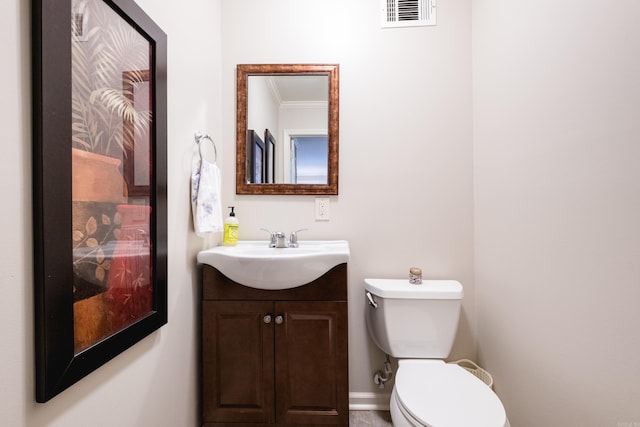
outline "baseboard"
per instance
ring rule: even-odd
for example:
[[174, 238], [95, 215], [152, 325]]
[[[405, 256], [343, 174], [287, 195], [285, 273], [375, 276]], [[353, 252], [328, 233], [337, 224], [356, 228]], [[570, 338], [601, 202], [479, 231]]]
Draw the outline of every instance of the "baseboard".
[[390, 391], [383, 393], [359, 392], [349, 392], [349, 410], [389, 410], [390, 396]]

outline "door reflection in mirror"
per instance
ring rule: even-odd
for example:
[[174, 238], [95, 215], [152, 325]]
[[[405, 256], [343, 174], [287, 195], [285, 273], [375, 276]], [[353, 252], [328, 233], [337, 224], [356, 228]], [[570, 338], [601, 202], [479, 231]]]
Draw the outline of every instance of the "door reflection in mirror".
[[291, 149], [291, 159], [290, 182], [297, 184], [328, 184], [328, 139], [327, 135], [299, 135], [291, 137], [290, 145]]

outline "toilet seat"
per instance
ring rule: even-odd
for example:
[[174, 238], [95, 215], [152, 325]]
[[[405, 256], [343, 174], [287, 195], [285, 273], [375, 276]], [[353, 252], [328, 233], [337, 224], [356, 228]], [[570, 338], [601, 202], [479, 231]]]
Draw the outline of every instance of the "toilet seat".
[[394, 399], [400, 410], [411, 424], [432, 427], [503, 427], [508, 426], [504, 407], [495, 393], [479, 379], [456, 364], [448, 364], [441, 360], [404, 360], [400, 359], [392, 400]]

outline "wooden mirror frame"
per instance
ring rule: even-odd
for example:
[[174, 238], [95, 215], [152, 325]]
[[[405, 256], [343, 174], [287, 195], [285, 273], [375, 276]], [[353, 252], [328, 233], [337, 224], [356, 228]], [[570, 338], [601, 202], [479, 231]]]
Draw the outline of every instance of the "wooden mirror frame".
[[[236, 128], [236, 194], [287, 195], [338, 195], [338, 161], [339, 117], [339, 65], [335, 64], [238, 64], [237, 69]], [[256, 184], [247, 182], [247, 143], [248, 77], [262, 75], [328, 75], [328, 184], [300, 184], [266, 183]]]

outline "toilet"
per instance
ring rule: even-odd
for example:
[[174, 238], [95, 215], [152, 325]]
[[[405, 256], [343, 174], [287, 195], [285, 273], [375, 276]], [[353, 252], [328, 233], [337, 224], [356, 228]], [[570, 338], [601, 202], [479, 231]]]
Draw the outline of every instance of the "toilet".
[[419, 284], [411, 284], [408, 280], [392, 279], [365, 279], [366, 321], [370, 336], [379, 348], [389, 355], [398, 359], [398, 368], [391, 396], [390, 409], [394, 427], [426, 426], [431, 427], [509, 427], [504, 407], [496, 394], [481, 380], [457, 364], [445, 363], [444, 359], [449, 356], [457, 331], [463, 294], [462, 284], [453, 280], [426, 280]]

